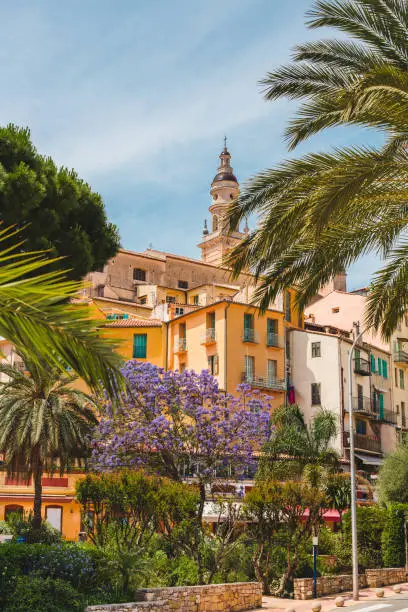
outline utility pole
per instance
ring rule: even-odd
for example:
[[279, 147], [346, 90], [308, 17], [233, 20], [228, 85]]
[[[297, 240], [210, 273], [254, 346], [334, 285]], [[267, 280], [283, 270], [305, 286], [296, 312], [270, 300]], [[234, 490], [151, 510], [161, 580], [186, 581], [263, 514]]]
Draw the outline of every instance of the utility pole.
[[348, 395], [350, 430], [350, 467], [351, 489], [351, 516], [352, 538], [352, 564], [353, 586], [353, 600], [359, 601], [359, 585], [358, 562], [357, 527], [356, 498], [356, 476], [354, 446], [354, 430], [353, 407], [352, 397], [353, 389], [353, 384], [352, 376], [353, 372], [352, 365], [354, 350], [356, 345], [365, 331], [360, 332], [359, 322], [354, 322], [353, 325], [355, 333], [355, 337], [348, 358], [348, 385], [349, 383]]

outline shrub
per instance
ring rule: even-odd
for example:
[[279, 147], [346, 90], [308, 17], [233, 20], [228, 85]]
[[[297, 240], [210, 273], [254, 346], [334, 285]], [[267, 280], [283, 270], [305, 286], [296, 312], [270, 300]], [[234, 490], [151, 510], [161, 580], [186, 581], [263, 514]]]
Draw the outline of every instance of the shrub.
[[74, 612], [82, 612], [85, 608], [85, 601], [82, 595], [77, 591], [68, 583], [60, 579], [44, 578], [33, 576], [25, 576], [18, 578], [14, 592], [9, 596], [9, 600], [4, 608], [6, 612]]
[[33, 529], [32, 524], [32, 512], [24, 515], [17, 513], [9, 515], [8, 524], [10, 531], [13, 535], [15, 540], [20, 537], [23, 537], [26, 542], [30, 544], [32, 543], [53, 544], [62, 541], [61, 533], [44, 520], [39, 529]]
[[[383, 566], [381, 540], [386, 521], [386, 510], [377, 506], [372, 506], [368, 507], [357, 507], [358, 558], [359, 566], [362, 570], [369, 568], [377, 568]], [[344, 515], [343, 522], [343, 537], [338, 543], [336, 554], [345, 569], [351, 567], [351, 512], [349, 511]]]
[[404, 531], [405, 513], [408, 509], [408, 504], [394, 503], [387, 506], [386, 517], [386, 521], [381, 541], [383, 561], [385, 567], [401, 567], [405, 565], [405, 535]]

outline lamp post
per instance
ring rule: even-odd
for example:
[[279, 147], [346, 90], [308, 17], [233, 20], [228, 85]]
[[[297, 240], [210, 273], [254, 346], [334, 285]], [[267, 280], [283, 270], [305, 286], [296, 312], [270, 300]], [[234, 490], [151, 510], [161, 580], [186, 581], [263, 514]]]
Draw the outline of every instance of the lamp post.
[[359, 601], [359, 585], [358, 562], [357, 529], [356, 500], [356, 474], [354, 448], [354, 427], [353, 416], [352, 393], [353, 388], [352, 383], [352, 362], [354, 350], [357, 343], [363, 334], [365, 329], [361, 332], [359, 330], [359, 323], [353, 323], [356, 333], [348, 358], [348, 382], [349, 386], [348, 391], [349, 418], [350, 424], [350, 467], [351, 489], [351, 516], [352, 538], [352, 564], [353, 586], [353, 600]]
[[313, 598], [316, 599], [317, 597], [317, 559], [318, 539], [318, 535], [314, 535], [312, 538], [313, 544]]

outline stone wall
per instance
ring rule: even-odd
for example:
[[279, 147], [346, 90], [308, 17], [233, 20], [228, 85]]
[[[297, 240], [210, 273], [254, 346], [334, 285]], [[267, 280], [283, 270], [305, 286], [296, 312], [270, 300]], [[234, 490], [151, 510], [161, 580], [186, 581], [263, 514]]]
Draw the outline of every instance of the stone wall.
[[386, 568], [382, 569], [367, 569], [365, 572], [367, 580], [368, 587], [379, 587], [405, 582], [407, 575], [405, 568]]
[[136, 592], [136, 601], [131, 603], [89, 606], [87, 612], [127, 612], [131, 610], [135, 612], [148, 612], [152, 611], [173, 612], [239, 612], [262, 607], [262, 583], [233, 583], [203, 586], [144, 589]]
[[[334, 575], [332, 576], [324, 576], [317, 578], [317, 596], [320, 597], [326, 595], [352, 590], [352, 575]], [[313, 589], [313, 578], [302, 578], [300, 579], [294, 579], [294, 598], [304, 600], [312, 597]], [[360, 575], [359, 578], [361, 588], [367, 587], [366, 576], [364, 575]]]
[[[407, 577], [407, 573], [405, 568], [384, 568], [382, 569], [367, 569], [364, 574], [359, 576], [360, 588], [371, 587], [373, 588], [405, 582]], [[352, 590], [352, 575], [334, 575], [332, 576], [322, 576], [317, 579], [317, 597]], [[303, 600], [311, 598], [313, 590], [313, 578], [294, 579], [294, 598]]]

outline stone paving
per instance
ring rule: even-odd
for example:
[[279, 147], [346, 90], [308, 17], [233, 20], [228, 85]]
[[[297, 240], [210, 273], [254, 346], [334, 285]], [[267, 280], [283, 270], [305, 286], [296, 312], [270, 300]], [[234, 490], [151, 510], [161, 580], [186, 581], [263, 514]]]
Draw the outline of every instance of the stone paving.
[[[345, 599], [345, 607], [353, 605], [357, 603], [363, 603], [367, 601], [383, 601], [376, 597], [376, 589], [372, 588], [360, 589], [360, 597], [359, 602], [353, 600], [351, 592], [345, 592], [326, 596], [313, 600], [299, 600], [268, 597], [264, 596], [262, 608], [257, 609], [255, 612], [261, 612], [270, 611], [283, 612], [288, 609], [293, 609], [297, 612], [311, 612], [313, 603], [318, 601], [321, 605], [321, 612], [327, 612], [334, 609], [340, 611], [342, 608], [336, 608], [335, 603], [336, 597], [341, 596]], [[391, 586], [383, 587], [384, 591], [384, 599], [391, 598], [397, 595]], [[408, 583], [401, 583], [401, 594], [406, 593], [408, 598]]]

